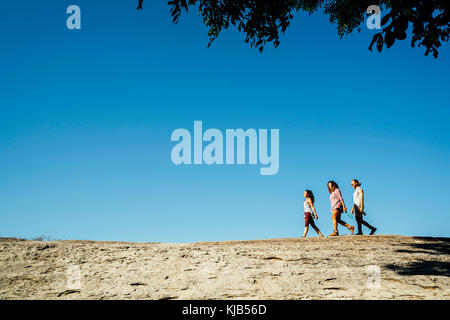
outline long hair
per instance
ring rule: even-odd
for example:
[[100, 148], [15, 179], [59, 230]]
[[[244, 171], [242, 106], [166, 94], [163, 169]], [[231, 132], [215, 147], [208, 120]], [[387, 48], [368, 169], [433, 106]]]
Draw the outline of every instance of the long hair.
[[305, 190], [306, 194], [306, 198], [310, 198], [313, 204], [314, 204], [314, 196], [312, 191], [310, 190]]
[[[337, 183], [334, 181], [329, 181], [327, 184], [327, 188], [329, 193], [333, 193], [331, 192], [333, 191], [338, 188], [339, 188]], [[332, 189], [330, 189], [329, 184], [331, 184]]]
[[351, 180], [355, 182], [357, 186], [361, 186], [361, 182], [360, 182], [356, 179]]

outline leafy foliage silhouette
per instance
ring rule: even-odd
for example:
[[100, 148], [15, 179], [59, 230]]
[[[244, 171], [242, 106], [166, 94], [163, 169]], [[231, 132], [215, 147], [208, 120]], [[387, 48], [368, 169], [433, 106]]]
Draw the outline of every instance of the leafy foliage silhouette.
[[[230, 0], [168, 0], [173, 23], [178, 23], [181, 13], [192, 7], [198, 9], [198, 15], [203, 18], [203, 23], [208, 27], [209, 47], [222, 31], [232, 25], [245, 34], [245, 41], [262, 52], [266, 44], [271, 43], [277, 48], [280, 43], [280, 34], [283, 34], [292, 21], [295, 12], [303, 11], [310, 15], [315, 12], [322, 10], [329, 18], [330, 23], [337, 25], [337, 32], [341, 38], [345, 35], [352, 34], [355, 30], [359, 32], [363, 23], [368, 15], [367, 8], [372, 5], [378, 5], [382, 11], [381, 30], [373, 36], [369, 47], [371, 51], [374, 44], [380, 53], [385, 45], [388, 49], [398, 40], [405, 40], [410, 26], [411, 38], [411, 47], [426, 47], [425, 55], [432, 53], [434, 57], [438, 58], [438, 51], [443, 42], [449, 42], [449, 28], [450, 0], [334, 0]], [[143, 9], [143, 0], [138, 0], [138, 10]]]

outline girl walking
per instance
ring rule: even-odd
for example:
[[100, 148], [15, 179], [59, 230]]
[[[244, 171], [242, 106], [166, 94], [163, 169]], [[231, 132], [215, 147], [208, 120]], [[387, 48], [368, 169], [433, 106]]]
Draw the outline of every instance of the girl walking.
[[370, 235], [373, 235], [377, 229], [369, 224], [363, 220], [363, 215], [365, 215], [364, 208], [364, 194], [362, 189], [361, 184], [357, 179], [353, 179], [351, 182], [352, 187], [354, 188], [353, 201], [354, 203], [351, 212], [355, 214], [355, 218], [357, 222], [358, 230], [357, 235], [363, 235], [362, 230], [362, 224], [370, 229], [371, 229]]
[[337, 227], [338, 223], [346, 227], [350, 230], [353, 236], [354, 230], [354, 226], [350, 226], [341, 219], [341, 215], [343, 211], [348, 212], [346, 207], [337, 183], [333, 181], [329, 181], [327, 185], [330, 194], [330, 198], [332, 217], [334, 232], [329, 236], [339, 236], [338, 229]]
[[314, 196], [311, 190], [306, 190], [304, 193], [305, 200], [304, 203], [305, 226], [303, 237], [304, 238], [305, 238], [307, 234], [309, 229], [310, 224], [313, 228], [318, 234], [321, 238], [323, 236], [319, 229], [316, 226], [314, 222], [313, 215], [314, 214], [315, 219], [319, 219], [315, 209], [314, 204]]

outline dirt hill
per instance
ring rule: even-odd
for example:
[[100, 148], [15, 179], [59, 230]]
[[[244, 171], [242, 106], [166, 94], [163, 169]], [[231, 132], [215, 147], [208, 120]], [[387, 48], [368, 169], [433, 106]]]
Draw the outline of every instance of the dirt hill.
[[0, 238], [0, 299], [7, 299], [335, 299], [450, 299], [450, 238], [430, 238], [376, 235], [372, 236], [344, 236], [333, 238], [277, 239], [246, 241], [212, 242], [202, 242], [187, 244], [106, 242], [88, 241], [31, 241], [7, 238]]

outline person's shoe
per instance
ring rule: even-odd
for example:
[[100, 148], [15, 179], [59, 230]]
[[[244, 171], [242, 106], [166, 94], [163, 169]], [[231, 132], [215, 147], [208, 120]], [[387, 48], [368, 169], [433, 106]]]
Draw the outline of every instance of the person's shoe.
[[354, 234], [354, 226], [352, 226], [348, 229], [350, 230], [352, 235]]
[[376, 232], [377, 228], [373, 228], [370, 234], [371, 235], [372, 235]]
[[354, 235], [363, 235], [363, 233], [361, 232], [359, 232]]
[[333, 233], [328, 236], [339, 236], [338, 232], [333, 232]]

